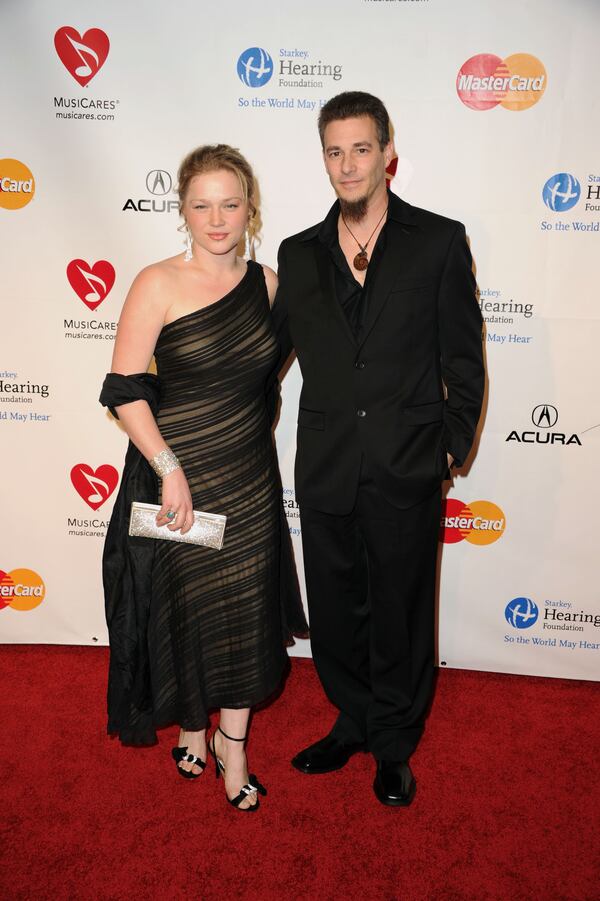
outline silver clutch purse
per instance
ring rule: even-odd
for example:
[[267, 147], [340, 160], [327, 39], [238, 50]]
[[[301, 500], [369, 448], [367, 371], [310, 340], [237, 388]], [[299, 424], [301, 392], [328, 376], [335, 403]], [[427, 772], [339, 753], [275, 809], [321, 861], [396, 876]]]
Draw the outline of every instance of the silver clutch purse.
[[159, 505], [136, 502], [134, 501], [131, 506], [129, 529], [129, 536], [159, 539], [200, 545], [220, 550], [223, 545], [225, 527], [227, 517], [223, 515], [194, 511], [194, 524], [188, 532], [182, 535], [180, 531], [171, 531], [165, 526], [157, 527], [156, 520], [157, 512], [161, 509]]

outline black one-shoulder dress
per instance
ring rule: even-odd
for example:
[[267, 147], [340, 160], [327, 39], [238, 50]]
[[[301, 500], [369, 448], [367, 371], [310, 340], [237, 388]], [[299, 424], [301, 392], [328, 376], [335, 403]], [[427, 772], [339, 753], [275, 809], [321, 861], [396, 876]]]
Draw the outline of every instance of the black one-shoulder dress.
[[[209, 708], [248, 708], [267, 698], [279, 685], [286, 663], [285, 638], [307, 631], [288, 552], [282, 555], [281, 541], [289, 543], [282, 514], [281, 487], [264, 390], [280, 354], [271, 324], [267, 291], [262, 268], [251, 260], [240, 283], [222, 299], [163, 326], [155, 348], [159, 395], [154, 411], [162, 436], [180, 460], [191, 490], [194, 509], [227, 515], [224, 548], [217, 550], [176, 542], [128, 538], [123, 534], [131, 500], [145, 500], [160, 487], [148, 472], [148, 464], [132, 447], [106, 542], [104, 572], [111, 651], [109, 686], [109, 730], [120, 732], [122, 740], [136, 744], [155, 740], [154, 728], [176, 722], [189, 731], [206, 727]], [[137, 396], [136, 378], [145, 397], [152, 376], [127, 377], [108, 375], [100, 402], [116, 406], [134, 382], [133, 399]], [[120, 547], [125, 541], [130, 545], [124, 559]], [[124, 638], [124, 625], [137, 648]], [[126, 568], [126, 586], [117, 584]], [[145, 473], [146, 487], [140, 486], [140, 472]]]

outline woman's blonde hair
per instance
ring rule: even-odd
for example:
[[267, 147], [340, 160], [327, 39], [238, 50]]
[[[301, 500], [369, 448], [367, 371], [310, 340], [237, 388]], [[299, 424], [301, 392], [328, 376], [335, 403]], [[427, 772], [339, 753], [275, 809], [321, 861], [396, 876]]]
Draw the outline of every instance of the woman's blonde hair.
[[182, 162], [178, 171], [178, 183], [179, 209], [182, 214], [185, 199], [191, 180], [198, 175], [213, 171], [226, 170], [235, 174], [239, 180], [244, 200], [248, 203], [249, 214], [248, 229], [249, 240], [253, 243], [258, 231], [258, 204], [256, 179], [249, 163], [238, 149], [225, 144], [202, 145], [189, 153]]

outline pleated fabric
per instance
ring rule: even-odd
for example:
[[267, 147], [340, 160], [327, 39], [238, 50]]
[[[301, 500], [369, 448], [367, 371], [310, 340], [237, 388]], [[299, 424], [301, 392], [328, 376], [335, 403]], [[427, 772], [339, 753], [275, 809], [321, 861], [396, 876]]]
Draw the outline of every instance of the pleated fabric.
[[279, 479], [265, 401], [265, 383], [279, 355], [271, 324], [268, 297], [262, 267], [250, 261], [242, 281], [224, 298], [164, 326], [154, 351], [161, 388], [161, 403], [157, 422], [164, 439], [180, 460], [190, 487], [194, 509], [228, 516], [223, 549], [219, 550], [173, 542], [157, 542], [153, 570], [153, 595], [148, 635], [155, 723], [177, 722], [189, 731], [205, 728], [210, 707], [251, 707], [272, 693], [280, 681], [287, 658], [283, 644], [279, 602]]

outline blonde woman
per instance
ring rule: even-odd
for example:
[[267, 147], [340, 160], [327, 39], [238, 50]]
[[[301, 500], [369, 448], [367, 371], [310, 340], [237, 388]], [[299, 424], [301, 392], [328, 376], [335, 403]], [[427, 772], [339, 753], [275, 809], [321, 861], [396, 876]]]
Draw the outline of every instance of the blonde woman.
[[[306, 625], [294, 591], [283, 585], [289, 604], [282, 617], [280, 568], [281, 490], [265, 397], [265, 386], [279, 357], [269, 312], [278, 281], [273, 270], [238, 256], [238, 247], [254, 232], [257, 212], [255, 179], [248, 163], [238, 151], [224, 144], [197, 148], [184, 159], [179, 172], [179, 200], [187, 237], [186, 252], [144, 268], [130, 288], [120, 319], [110, 375], [106, 378], [101, 401], [115, 412], [132, 441], [105, 551], [104, 572], [111, 650], [109, 685], [109, 731], [118, 731], [123, 741], [138, 744], [156, 741], [154, 729], [177, 721], [181, 728], [179, 742], [172, 752], [180, 775], [191, 780], [202, 776], [208, 752], [213, 756], [217, 775], [223, 774], [227, 799], [239, 810], [256, 811], [265, 789], [247, 767], [244, 743], [251, 707], [267, 698], [279, 685], [286, 665], [285, 640], [290, 631], [305, 631]], [[126, 538], [129, 503], [158, 495], [161, 506], [156, 522], [166, 530], [190, 530], [193, 509], [227, 515], [224, 547], [220, 551], [178, 542]], [[208, 713], [219, 707], [220, 723], [207, 743]], [[152, 355], [156, 359], [157, 377], [146, 374]]]

